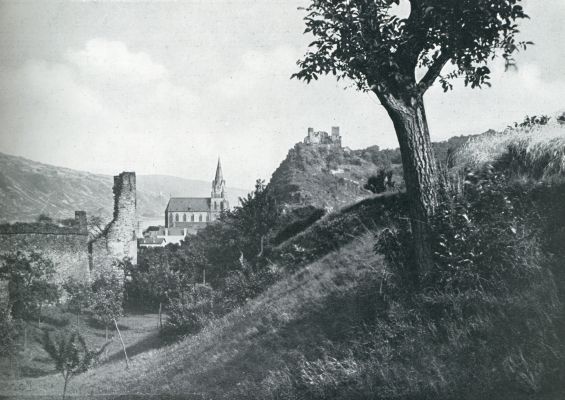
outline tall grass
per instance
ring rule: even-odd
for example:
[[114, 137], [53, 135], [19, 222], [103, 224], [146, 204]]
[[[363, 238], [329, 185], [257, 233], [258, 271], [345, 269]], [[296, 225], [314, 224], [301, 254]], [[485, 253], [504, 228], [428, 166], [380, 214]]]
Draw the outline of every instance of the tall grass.
[[490, 133], [471, 139], [456, 152], [454, 156], [456, 168], [478, 169], [488, 163], [500, 163], [506, 166], [507, 170], [525, 177], [546, 182], [551, 182], [562, 179], [565, 175], [565, 126], [553, 119], [548, 124], [525, 127], [508, 128], [502, 132]]

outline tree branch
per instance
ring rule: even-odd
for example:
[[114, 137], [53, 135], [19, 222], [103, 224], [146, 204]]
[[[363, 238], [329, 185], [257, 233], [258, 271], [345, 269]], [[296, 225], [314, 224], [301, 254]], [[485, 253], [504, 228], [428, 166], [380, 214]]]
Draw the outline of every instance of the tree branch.
[[447, 52], [442, 52], [442, 54], [437, 58], [429, 68], [418, 84], [418, 89], [422, 95], [430, 88], [436, 79], [437, 79], [446, 63], [449, 61], [450, 57]]

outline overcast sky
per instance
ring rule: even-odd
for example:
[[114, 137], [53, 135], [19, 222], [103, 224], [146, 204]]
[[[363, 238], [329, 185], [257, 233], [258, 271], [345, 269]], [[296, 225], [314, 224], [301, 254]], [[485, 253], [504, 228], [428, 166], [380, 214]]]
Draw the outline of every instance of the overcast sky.
[[[217, 156], [221, 155], [228, 186], [251, 188], [256, 177], [268, 179], [293, 144], [303, 139], [309, 126], [322, 131], [339, 124], [346, 147], [359, 148], [377, 144], [383, 147], [397, 147], [395, 135], [385, 112], [374, 97], [348, 88], [329, 77], [309, 85], [289, 79], [310, 38], [303, 36], [302, 11], [296, 9], [306, 1], [284, 0], [199, 0], [172, 2], [53, 2], [41, 0], [21, 2], [0, 2], [0, 151], [47, 163], [94, 172], [115, 174], [123, 170], [134, 170], [139, 174], [167, 174], [196, 179], [212, 180]], [[552, 113], [565, 107], [563, 99], [565, 91], [565, 0], [528, 0], [524, 5], [532, 20], [523, 24], [523, 37], [537, 44], [518, 57], [519, 71], [504, 73], [500, 63], [494, 67], [493, 89], [473, 90], [459, 87], [446, 95], [436, 86], [425, 96], [433, 141], [456, 135], [479, 133], [489, 128], [502, 128], [528, 114]]]

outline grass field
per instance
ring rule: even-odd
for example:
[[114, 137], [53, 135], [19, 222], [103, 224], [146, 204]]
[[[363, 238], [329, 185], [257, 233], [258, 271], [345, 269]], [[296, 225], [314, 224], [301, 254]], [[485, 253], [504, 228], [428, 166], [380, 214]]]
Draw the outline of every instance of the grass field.
[[[41, 346], [40, 341], [45, 330], [52, 332], [63, 329], [78, 329], [91, 349], [100, 348], [106, 341], [106, 335], [105, 328], [86, 315], [81, 316], [77, 322], [76, 316], [65, 312], [56, 307], [52, 307], [43, 311], [40, 322], [30, 323], [27, 330], [28, 332], [27, 343], [24, 343], [24, 337], [19, 337], [19, 354], [12, 359], [0, 355], [0, 396], [5, 387], [15, 382], [24, 387], [29, 387], [36, 377], [52, 383], [56, 389], [62, 379], [55, 371], [51, 360]], [[163, 342], [159, 335], [157, 314], [130, 313], [119, 320], [119, 326], [129, 358], [134, 357], [138, 354], [161, 346]], [[99, 368], [109, 363], [116, 363], [123, 367], [125, 362], [123, 351], [116, 331], [110, 327], [108, 334], [110, 343], [99, 361]]]

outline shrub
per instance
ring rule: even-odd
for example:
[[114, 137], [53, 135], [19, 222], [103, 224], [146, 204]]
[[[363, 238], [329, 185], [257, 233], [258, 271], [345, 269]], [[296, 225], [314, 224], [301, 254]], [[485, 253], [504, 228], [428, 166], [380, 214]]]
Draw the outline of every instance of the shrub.
[[405, 285], [406, 270], [411, 260], [403, 250], [408, 247], [410, 237], [406, 229], [401, 228], [385, 230], [378, 238], [377, 250], [383, 252], [394, 273], [388, 287], [394, 291], [392, 296], [412, 308], [415, 317], [433, 327], [435, 340], [453, 351], [445, 361], [455, 366], [452, 372], [450, 385], [463, 388], [476, 386], [473, 390], [495, 391], [497, 387], [530, 392], [540, 390], [544, 379], [551, 375], [559, 362], [555, 332], [555, 326], [560, 308], [555, 285], [540, 238], [541, 228], [533, 222], [539, 220], [534, 205], [521, 187], [509, 185], [506, 175], [492, 168], [486, 168], [480, 171], [468, 174], [462, 197], [441, 203], [431, 222], [433, 233], [434, 268], [419, 279], [416, 285]]
[[214, 305], [216, 294], [212, 288], [203, 284], [196, 284], [186, 287], [183, 291], [176, 293], [168, 298], [167, 319], [166, 327], [168, 331], [177, 334], [192, 334], [198, 332], [208, 321], [214, 317]]
[[367, 182], [364, 186], [364, 188], [374, 193], [382, 193], [387, 190], [391, 190], [395, 188], [395, 182], [392, 180], [393, 172], [392, 170], [379, 170], [378, 175], [373, 175], [369, 177]]
[[254, 267], [242, 257], [240, 261], [242, 265], [241, 269], [232, 272], [225, 278], [221, 293], [221, 300], [222, 312], [228, 312], [243, 304], [249, 300], [256, 297], [280, 279], [282, 272], [277, 266], [270, 264]]

